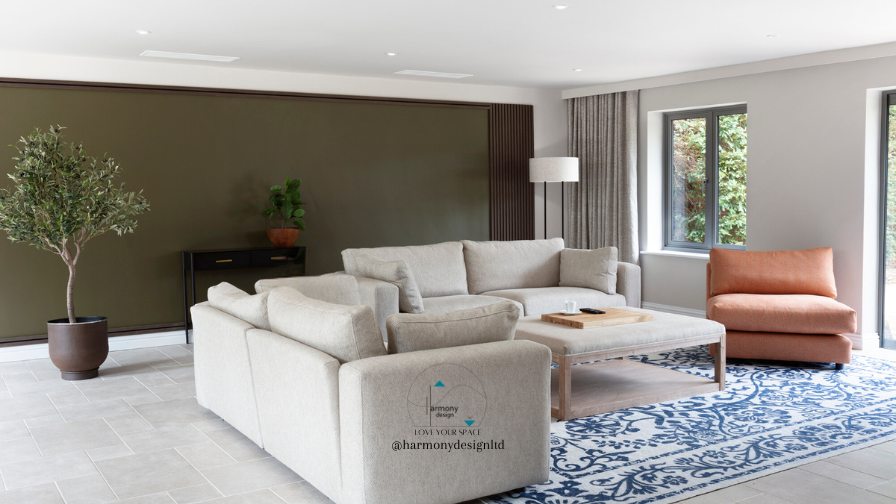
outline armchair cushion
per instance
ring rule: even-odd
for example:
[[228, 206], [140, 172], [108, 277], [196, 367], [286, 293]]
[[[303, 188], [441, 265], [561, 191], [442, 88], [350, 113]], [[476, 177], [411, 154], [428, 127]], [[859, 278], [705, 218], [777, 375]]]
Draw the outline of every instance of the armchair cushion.
[[368, 306], [349, 306], [333, 304], [307, 297], [294, 289], [286, 288], [279, 288], [269, 292], [268, 307], [271, 330], [334, 357], [342, 363], [386, 354], [379, 328], [372, 309]]
[[[747, 294], [725, 294], [712, 297], [707, 302], [707, 318], [721, 323], [730, 331], [764, 332], [810, 334], [833, 334], [856, 333], [856, 311], [851, 308], [828, 297], [812, 295], [769, 295]], [[713, 277], [717, 272], [713, 268]]]
[[400, 311], [408, 313], [423, 313], [423, 301], [413, 275], [406, 261], [402, 260], [389, 261], [376, 258], [366, 254], [356, 254], [355, 263], [359, 276], [384, 281], [395, 285], [399, 291], [398, 301]]
[[618, 251], [616, 247], [606, 247], [598, 249], [591, 250], [563, 249], [560, 256], [560, 287], [582, 287], [594, 289], [610, 294], [616, 294], [617, 266]]
[[742, 251], [714, 248], [710, 252], [711, 275], [709, 297], [733, 293], [762, 294], [808, 294], [836, 298], [837, 294], [833, 270], [833, 254], [831, 248], [820, 248], [805, 250], [764, 252]]
[[267, 292], [279, 287], [288, 287], [296, 290], [308, 297], [335, 304], [355, 306], [361, 304], [357, 281], [353, 276], [345, 274], [328, 274], [320, 276], [300, 276], [284, 278], [266, 279], [257, 281], [255, 285], [256, 292], [261, 293]]
[[247, 293], [227, 282], [223, 282], [208, 289], [208, 299], [211, 307], [238, 318], [258, 328], [270, 330], [270, 325], [268, 317], [268, 292], [252, 295]]
[[394, 314], [387, 319], [388, 353], [392, 354], [510, 340], [514, 337], [515, 327], [520, 315], [520, 310], [516, 304], [510, 301], [502, 301], [483, 307], [443, 313], [423, 314]]
[[470, 294], [481, 294], [487, 291], [503, 289], [550, 287], [558, 287], [560, 280], [560, 252], [564, 246], [561, 237], [548, 240], [494, 241], [479, 242], [466, 240], [462, 241]]

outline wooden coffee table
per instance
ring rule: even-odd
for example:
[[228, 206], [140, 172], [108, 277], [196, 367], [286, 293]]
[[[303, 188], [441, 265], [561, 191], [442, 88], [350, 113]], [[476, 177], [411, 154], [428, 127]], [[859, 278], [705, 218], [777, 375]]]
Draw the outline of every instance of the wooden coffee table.
[[[568, 420], [627, 408], [725, 390], [725, 327], [714, 321], [641, 309], [624, 308], [653, 315], [653, 320], [629, 324], [580, 329], [544, 321], [538, 315], [521, 318], [516, 329], [516, 339], [525, 339], [544, 344], [552, 350], [552, 360], [559, 366], [552, 371], [552, 416], [561, 420]], [[713, 380], [699, 376], [629, 360], [627, 356], [694, 346], [705, 344], [714, 345], [715, 371]]]

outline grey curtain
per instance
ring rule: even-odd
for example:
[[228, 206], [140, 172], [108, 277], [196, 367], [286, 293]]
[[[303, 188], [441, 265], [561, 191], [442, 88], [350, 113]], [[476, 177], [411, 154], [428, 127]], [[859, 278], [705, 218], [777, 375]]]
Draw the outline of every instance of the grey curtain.
[[637, 191], [637, 146], [638, 90], [569, 99], [568, 104], [568, 155], [580, 158], [580, 182], [565, 184], [565, 201], [567, 246], [571, 248], [594, 248], [617, 246], [620, 261], [637, 263], [639, 250], [638, 238]]

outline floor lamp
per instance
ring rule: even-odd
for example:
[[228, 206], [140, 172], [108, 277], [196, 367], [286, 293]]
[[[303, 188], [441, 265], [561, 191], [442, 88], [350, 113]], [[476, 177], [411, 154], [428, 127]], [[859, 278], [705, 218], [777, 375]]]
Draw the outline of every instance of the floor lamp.
[[544, 205], [544, 227], [545, 231], [544, 236], [547, 240], [547, 182], [561, 182], [561, 237], [565, 239], [564, 218], [565, 209], [564, 205], [563, 182], [579, 182], [579, 165], [578, 158], [574, 157], [544, 157], [542, 158], [531, 158], [529, 161], [529, 178], [530, 182], [543, 182], [545, 190]]

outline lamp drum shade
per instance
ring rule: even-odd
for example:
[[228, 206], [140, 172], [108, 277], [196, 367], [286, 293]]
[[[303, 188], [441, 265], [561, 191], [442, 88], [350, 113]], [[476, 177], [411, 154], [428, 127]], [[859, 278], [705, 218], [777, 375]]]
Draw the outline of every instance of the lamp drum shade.
[[579, 182], [579, 162], [577, 157], [543, 157], [541, 158], [530, 158], [529, 163], [529, 178], [530, 182]]

